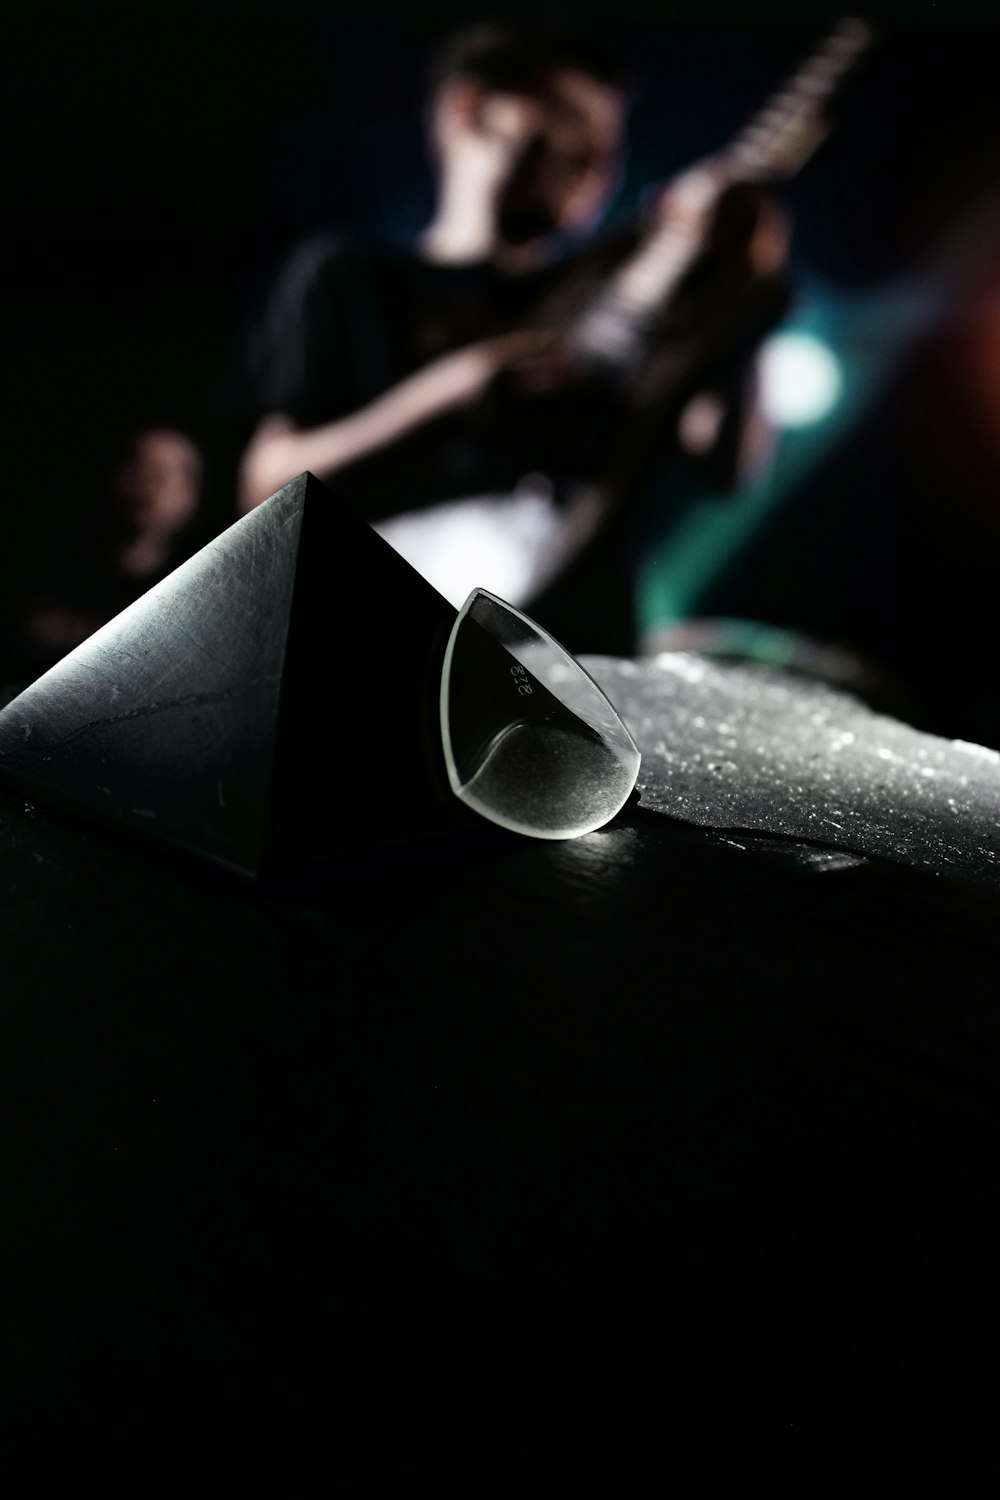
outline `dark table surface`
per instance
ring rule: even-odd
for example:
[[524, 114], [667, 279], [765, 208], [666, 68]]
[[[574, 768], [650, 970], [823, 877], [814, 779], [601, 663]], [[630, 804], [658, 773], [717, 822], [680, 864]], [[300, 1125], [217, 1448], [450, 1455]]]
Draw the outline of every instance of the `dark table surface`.
[[33, 1452], [37, 1475], [97, 1476], [103, 1493], [297, 1495], [348, 1487], [409, 1493], [616, 1493], [689, 1474], [824, 1476], [835, 1461], [980, 1465], [997, 1439], [996, 1166], [999, 1060], [1000, 758], [992, 751], [922, 735], [816, 683], [674, 654], [648, 663], [591, 661], [644, 751], [640, 798], [604, 830], [572, 842], [537, 842], [489, 828], [347, 859], [286, 882], [254, 887], [0, 789], [0, 866], [8, 1275], [7, 1353], [16, 1392], [9, 1411]]

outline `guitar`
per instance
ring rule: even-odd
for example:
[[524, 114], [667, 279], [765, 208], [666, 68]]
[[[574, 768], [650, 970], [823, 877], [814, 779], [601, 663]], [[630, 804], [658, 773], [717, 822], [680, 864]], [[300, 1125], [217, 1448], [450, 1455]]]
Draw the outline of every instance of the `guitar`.
[[[568, 333], [589, 361], [634, 384], [653, 338], [668, 324], [671, 308], [704, 251], [706, 226], [726, 194], [743, 185], [760, 187], [792, 178], [803, 166], [829, 132], [829, 105], [874, 39], [871, 28], [861, 19], [843, 18], [819, 47], [719, 153], [680, 176], [669, 188], [666, 213], [651, 220], [636, 249], [573, 320]], [[692, 365], [705, 357], [698, 350], [684, 355]]]
[[557, 505], [549, 478], [530, 472], [509, 494], [468, 497], [385, 518], [374, 528], [457, 607], [479, 585], [519, 606], [528, 605], [558, 580], [579, 554], [603, 534], [664, 448], [664, 434], [675, 430], [679, 414], [712, 370], [747, 355], [784, 314], [789, 296], [783, 276], [762, 271], [746, 256], [719, 255], [713, 235], [740, 197], [793, 177], [805, 164], [830, 130], [830, 104], [873, 42], [873, 30], [863, 19], [841, 18], [817, 48], [720, 151], [671, 182], [654, 209], [625, 239], [626, 250], [595, 278], [591, 260], [607, 261], [599, 246], [535, 312], [535, 327], [560, 330], [581, 373], [568, 392], [521, 406], [516, 421], [580, 432], [605, 431], [609, 412], [614, 413], [615, 436], [606, 444], [597, 478], [569, 486], [570, 498]]

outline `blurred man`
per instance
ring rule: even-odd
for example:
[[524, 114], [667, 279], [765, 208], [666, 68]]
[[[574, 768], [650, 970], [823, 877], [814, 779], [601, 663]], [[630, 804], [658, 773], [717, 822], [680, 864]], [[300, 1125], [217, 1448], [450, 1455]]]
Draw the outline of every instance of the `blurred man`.
[[[480, 26], [453, 39], [437, 60], [429, 91], [428, 122], [438, 181], [437, 206], [431, 223], [411, 248], [316, 237], [291, 257], [253, 343], [250, 374], [258, 422], [241, 464], [240, 509], [246, 512], [303, 469], [327, 481], [350, 470], [352, 494], [376, 528], [456, 605], [478, 584], [526, 607], [575, 649], [628, 650], [632, 643], [629, 561], [608, 523], [621, 514], [622, 492], [640, 489], [642, 464], [632, 461], [649, 437], [626, 442], [632, 393], [627, 380], [595, 377], [595, 362], [576, 336], [582, 306], [640, 242], [640, 225], [603, 240], [592, 235], [619, 182], [628, 100], [626, 77], [601, 43], [585, 36], [544, 37]], [[654, 446], [683, 453], [720, 483], [735, 480], [761, 435], [752, 414], [752, 345], [742, 340], [704, 369], [706, 384], [663, 406]], [[732, 199], [723, 214], [704, 206], [696, 191], [712, 174], [709, 165], [653, 199], [649, 215], [702, 239], [707, 259], [745, 271], [757, 256], [761, 280], [777, 287], [784, 245], [779, 223], [758, 197]], [[711, 303], [715, 280], [693, 277], [687, 289]], [[566, 255], [565, 242], [590, 238], [585, 249]]]
[[101, 627], [178, 565], [192, 548], [186, 543], [201, 504], [203, 464], [200, 448], [188, 433], [167, 426], [152, 426], [131, 433], [115, 462], [104, 504], [80, 519], [85, 529], [51, 560], [48, 579], [39, 589], [7, 650], [11, 661], [4, 674], [11, 678], [0, 691], [8, 699]]

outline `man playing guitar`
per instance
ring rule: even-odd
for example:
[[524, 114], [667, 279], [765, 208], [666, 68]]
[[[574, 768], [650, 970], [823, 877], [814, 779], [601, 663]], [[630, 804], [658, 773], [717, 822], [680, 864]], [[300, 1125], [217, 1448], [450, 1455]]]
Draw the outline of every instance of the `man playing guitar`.
[[[592, 234], [619, 181], [629, 87], [603, 45], [585, 36], [544, 37], [479, 26], [446, 46], [433, 76], [427, 115], [438, 180], [437, 211], [414, 247], [316, 237], [296, 251], [279, 282], [249, 357], [257, 424], [241, 461], [239, 505], [246, 512], [303, 469], [329, 482], [348, 469], [370, 522], [456, 604], [477, 584], [527, 608], [573, 649], [627, 651], [631, 643], [630, 584], [621, 520], [652, 459], [672, 450], [703, 470], [711, 485], [732, 484], [767, 457], [767, 431], [753, 398], [755, 347], [786, 306], [784, 214], [755, 184], [751, 145], [703, 163], [652, 195], [643, 220], [604, 240]], [[584, 239], [585, 248], [566, 256], [565, 239]]]

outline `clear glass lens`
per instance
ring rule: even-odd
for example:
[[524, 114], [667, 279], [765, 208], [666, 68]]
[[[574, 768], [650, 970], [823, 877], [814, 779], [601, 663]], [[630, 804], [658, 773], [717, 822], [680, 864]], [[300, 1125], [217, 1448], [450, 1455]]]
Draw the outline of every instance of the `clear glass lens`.
[[484, 590], [475, 590], [467, 599], [455, 623], [446, 649], [441, 684], [441, 731], [448, 776], [455, 794], [478, 813], [505, 827], [530, 836], [559, 839], [575, 837], [601, 827], [621, 809], [635, 786], [641, 757], [631, 737], [606, 696], [568, 652], [528, 617]]

